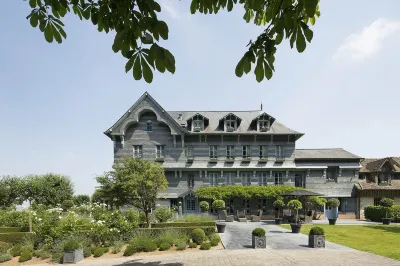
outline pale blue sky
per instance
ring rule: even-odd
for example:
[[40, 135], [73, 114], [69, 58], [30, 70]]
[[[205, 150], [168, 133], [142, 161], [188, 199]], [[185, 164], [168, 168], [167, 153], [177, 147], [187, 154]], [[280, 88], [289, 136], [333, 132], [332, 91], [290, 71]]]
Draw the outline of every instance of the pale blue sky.
[[189, 1], [159, 0], [164, 12], [160, 16], [170, 25], [169, 41], [163, 43], [176, 56], [176, 74], [156, 74], [152, 84], [134, 80], [131, 75], [124, 72], [125, 59], [111, 51], [113, 34], [98, 33], [94, 25], [71, 16], [64, 19], [68, 36], [64, 44], [47, 44], [39, 29], [33, 29], [25, 18], [29, 13], [28, 1], [4, 0], [0, 15], [3, 27], [0, 39], [0, 175], [19, 175], [55, 172], [71, 176], [77, 193], [92, 193], [96, 184], [94, 177], [109, 169], [113, 161], [112, 143], [102, 132], [110, 126], [147, 90], [167, 110], [230, 110], [258, 109], [262, 100], [265, 110], [289, 127], [306, 134], [298, 141], [297, 148], [320, 148], [341, 147], [363, 157], [400, 156], [400, 144], [398, 137], [400, 130], [399, 91], [400, 33], [399, 0], [383, 1], [378, 4], [373, 1], [322, 1], [320, 9], [322, 14], [314, 29], [314, 39], [302, 55], [291, 49], [287, 41], [280, 45], [276, 60], [276, 72], [272, 80], [256, 83], [254, 74], [238, 79], [233, 72], [250, 38], [255, 38], [262, 29], [244, 22], [242, 6], [236, 6], [234, 12], [215, 15], [189, 15]]

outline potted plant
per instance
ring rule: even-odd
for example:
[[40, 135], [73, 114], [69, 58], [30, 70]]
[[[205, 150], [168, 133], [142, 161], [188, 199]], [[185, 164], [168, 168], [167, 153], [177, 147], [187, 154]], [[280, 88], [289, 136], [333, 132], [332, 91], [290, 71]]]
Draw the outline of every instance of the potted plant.
[[290, 225], [292, 230], [292, 233], [299, 233], [302, 225], [298, 223], [298, 212], [301, 208], [302, 210], [302, 203], [298, 200], [291, 200], [287, 205], [290, 209], [296, 211], [296, 214], [295, 223], [291, 223]]
[[385, 218], [382, 218], [382, 221], [384, 225], [390, 225], [391, 221], [391, 218], [388, 218], [388, 210], [393, 206], [394, 202], [394, 200], [387, 198], [382, 198], [379, 203], [385, 210]]
[[326, 207], [329, 208], [334, 209], [329, 217], [327, 217], [330, 225], [335, 225], [336, 223], [337, 218], [338, 214], [337, 213], [337, 209], [340, 205], [340, 201], [337, 199], [333, 198], [326, 200]]
[[275, 218], [275, 224], [279, 225], [280, 224], [282, 223], [282, 218], [279, 217], [280, 215], [281, 208], [285, 206], [285, 204], [282, 199], [276, 199], [278, 200], [274, 201], [273, 206], [278, 209], [277, 216], [277, 218]]
[[209, 209], [209, 203], [206, 201], [201, 201], [199, 204], [200, 208], [203, 213], [208, 211]]
[[72, 239], [64, 243], [63, 248], [63, 263], [76, 263], [84, 258], [83, 253], [82, 245], [77, 241]]
[[218, 210], [218, 220], [216, 224], [218, 233], [224, 233], [226, 225], [226, 224], [219, 221], [220, 219], [220, 215], [221, 211], [225, 209], [225, 201], [221, 200], [215, 200], [212, 204], [212, 208], [216, 210]]
[[310, 204], [311, 202], [311, 206], [313, 209], [313, 215], [312, 219], [314, 220], [318, 220], [320, 219], [320, 215], [318, 211], [321, 207], [325, 205], [326, 201], [326, 199], [325, 198], [321, 198], [317, 196], [312, 196], [309, 198]]
[[314, 248], [325, 248], [325, 233], [323, 228], [316, 226], [314, 227], [312, 227], [309, 233], [309, 237], [308, 246]]
[[256, 249], [261, 248], [266, 248], [266, 233], [264, 229], [262, 228], [255, 228], [252, 232], [252, 247]]

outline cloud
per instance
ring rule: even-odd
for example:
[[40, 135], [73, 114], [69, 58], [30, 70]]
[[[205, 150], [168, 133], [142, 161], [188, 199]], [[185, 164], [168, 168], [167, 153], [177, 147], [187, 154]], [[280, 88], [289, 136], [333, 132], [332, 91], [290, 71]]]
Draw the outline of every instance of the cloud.
[[395, 20], [391, 21], [383, 18], [380, 18], [368, 26], [364, 28], [361, 32], [355, 33], [350, 35], [345, 41], [337, 50], [331, 59], [336, 60], [347, 59], [353, 61], [363, 61], [368, 58], [376, 54], [381, 48], [383, 41], [389, 37], [397, 32], [400, 28], [400, 20]]
[[180, 17], [179, 13], [176, 8], [169, 4], [164, 2], [164, 3], [161, 4], [162, 8], [162, 11], [164, 11], [173, 19], [180, 19]]

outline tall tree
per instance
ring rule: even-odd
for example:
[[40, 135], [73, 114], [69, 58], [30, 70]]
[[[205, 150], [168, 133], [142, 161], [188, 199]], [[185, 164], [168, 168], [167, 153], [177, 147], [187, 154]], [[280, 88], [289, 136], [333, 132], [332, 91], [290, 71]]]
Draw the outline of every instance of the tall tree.
[[[161, 12], [161, 7], [156, 0], [29, 0], [29, 5], [33, 8], [28, 18], [32, 27], [38, 27], [43, 32], [46, 41], [61, 43], [67, 36], [63, 28], [64, 24], [61, 20], [67, 13], [72, 12], [81, 19], [90, 20], [102, 32], [116, 31], [113, 47], [114, 52], [120, 52], [127, 60], [125, 67], [126, 72], [132, 70], [134, 79], [139, 81], [143, 77], [146, 82], [151, 83], [153, 79], [153, 70], [157, 69], [162, 74], [166, 70], [173, 74], [175, 70], [175, 60], [173, 55], [166, 49], [159, 45], [160, 38], [164, 40], [168, 39], [168, 26], [164, 21], [158, 20], [157, 13]], [[297, 51], [301, 53], [306, 49], [306, 41], [311, 42], [313, 33], [309, 26], [314, 24], [320, 14], [318, 4], [319, 0], [191, 0], [190, 10], [192, 14], [199, 12], [205, 14], [217, 13], [222, 9], [226, 9], [230, 13], [235, 5], [240, 5], [245, 9], [243, 18], [247, 23], [251, 22], [258, 26], [264, 26], [263, 30], [256, 40], [250, 40], [247, 51], [237, 64], [235, 72], [238, 77], [249, 73], [253, 65], [257, 82], [261, 82], [264, 78], [270, 79], [273, 75], [276, 46], [280, 44], [284, 38], [289, 39], [291, 48], [296, 44]]]
[[73, 199], [73, 201], [76, 206], [80, 206], [84, 204], [89, 204], [91, 200], [89, 195], [85, 195], [84, 194], [80, 195], [74, 195], [72, 199]]
[[157, 196], [158, 193], [166, 189], [168, 184], [164, 171], [161, 165], [157, 163], [126, 157], [121, 164], [114, 164], [113, 171], [108, 172], [103, 175], [96, 178], [98, 183], [100, 183], [100, 190], [103, 195], [114, 203], [118, 207], [127, 204], [132, 205], [145, 213], [147, 225], [150, 226], [149, 218], [149, 214], [154, 207]]
[[14, 204], [21, 204], [24, 200], [24, 188], [23, 183], [21, 178], [13, 176], [4, 176], [0, 177], [0, 208], [4, 208], [9, 207]]

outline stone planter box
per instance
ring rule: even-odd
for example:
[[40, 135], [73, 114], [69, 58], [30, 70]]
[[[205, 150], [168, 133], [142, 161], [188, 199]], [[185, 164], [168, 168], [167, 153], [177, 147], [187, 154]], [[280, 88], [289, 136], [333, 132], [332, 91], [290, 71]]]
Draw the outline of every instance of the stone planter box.
[[266, 236], [252, 236], [252, 246], [255, 250], [256, 249], [266, 248]]
[[83, 255], [83, 249], [79, 249], [72, 252], [64, 252], [63, 255], [63, 264], [70, 263], [74, 264], [82, 260], [83, 260], [84, 256]]
[[292, 223], [290, 224], [292, 232], [293, 233], [300, 233], [300, 231], [302, 224], [298, 224]]
[[391, 221], [391, 218], [382, 218], [382, 221], [384, 225], [390, 225]]
[[314, 248], [325, 248], [325, 236], [323, 235], [309, 235], [308, 244], [309, 247]]

